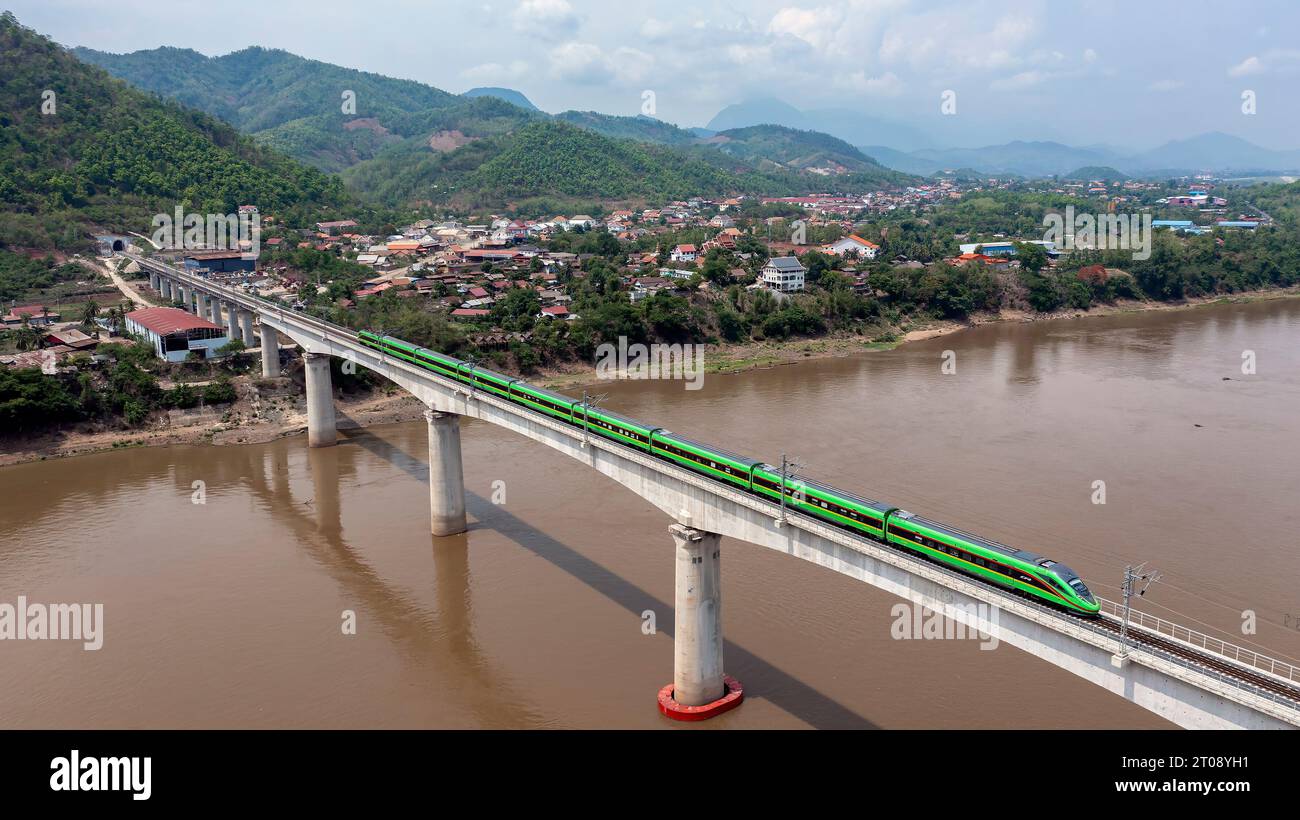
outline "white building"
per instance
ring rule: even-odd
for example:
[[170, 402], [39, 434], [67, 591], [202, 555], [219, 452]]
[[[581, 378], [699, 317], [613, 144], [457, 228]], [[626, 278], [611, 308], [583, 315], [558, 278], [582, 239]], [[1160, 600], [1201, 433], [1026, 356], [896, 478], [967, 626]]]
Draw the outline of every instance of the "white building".
[[698, 255], [698, 248], [693, 244], [679, 244], [671, 251], [670, 256], [671, 261], [676, 262], [694, 262]]
[[192, 351], [198, 351], [203, 358], [214, 358], [216, 350], [230, 342], [225, 329], [204, 319], [180, 309], [168, 307], [152, 307], [134, 311], [126, 315], [125, 320], [127, 332], [143, 338], [154, 347], [156, 355], [170, 362], [184, 362]]
[[854, 234], [822, 247], [822, 252], [831, 255], [842, 257], [848, 254], [856, 254], [859, 259], [874, 260], [879, 249], [878, 245]]
[[805, 286], [806, 270], [795, 256], [771, 258], [761, 272], [761, 280], [766, 287], [772, 290], [785, 293], [802, 291]]

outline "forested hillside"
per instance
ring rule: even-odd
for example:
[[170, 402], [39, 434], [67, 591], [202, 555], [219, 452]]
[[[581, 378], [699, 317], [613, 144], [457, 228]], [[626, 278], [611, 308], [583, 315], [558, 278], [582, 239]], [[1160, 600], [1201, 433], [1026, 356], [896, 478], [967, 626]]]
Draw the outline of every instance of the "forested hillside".
[[340, 181], [261, 147], [211, 116], [147, 94], [81, 61], [50, 40], [20, 25], [10, 13], [0, 16], [0, 178], [0, 245], [77, 247], [87, 243], [89, 229], [150, 231], [151, 215], [182, 205], [193, 212], [232, 213], [240, 204], [255, 204], [264, 212], [305, 216], [343, 201], [346, 197]]

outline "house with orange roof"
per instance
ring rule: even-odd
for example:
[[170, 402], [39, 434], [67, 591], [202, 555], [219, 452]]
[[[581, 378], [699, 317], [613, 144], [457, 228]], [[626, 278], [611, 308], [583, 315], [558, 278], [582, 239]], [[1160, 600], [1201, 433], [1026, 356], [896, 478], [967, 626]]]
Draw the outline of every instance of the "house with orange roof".
[[855, 234], [850, 235], [822, 247], [820, 252], [840, 257], [847, 255], [855, 255], [860, 259], [874, 259], [880, 246]]

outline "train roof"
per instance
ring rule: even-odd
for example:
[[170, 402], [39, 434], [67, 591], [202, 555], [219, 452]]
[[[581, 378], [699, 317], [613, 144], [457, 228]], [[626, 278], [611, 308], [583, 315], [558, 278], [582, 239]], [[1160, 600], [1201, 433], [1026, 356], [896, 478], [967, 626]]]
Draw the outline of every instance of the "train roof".
[[[801, 483], [806, 487], [818, 490], [826, 494], [831, 495], [851, 501], [861, 506], [871, 508], [882, 514], [889, 509], [889, 505], [882, 502], [866, 498], [814, 480], [800, 478], [796, 475], [793, 480]], [[773, 468], [779, 476], [779, 468]]]
[[516, 377], [502, 377], [505, 381], [513, 382], [516, 389], [521, 388], [525, 388], [531, 392], [550, 399], [558, 403], [569, 405], [580, 405], [581, 401], [534, 385], [524, 381]]
[[959, 538], [1027, 562], [1038, 564], [1045, 559], [1040, 555], [985, 538], [963, 530], [918, 516], [914, 516], [911, 520], [916, 522], [928, 528], [955, 538]]
[[673, 441], [689, 445], [715, 454], [750, 467], [760, 463], [758, 460], [729, 451], [712, 445], [699, 442], [677, 434], [669, 430], [662, 429], [664, 436]]
[[[591, 409], [603, 416], [622, 423], [628, 426], [642, 430], [649, 431], [655, 429], [653, 426], [627, 416], [600, 408], [596, 407], [592, 407]], [[581, 406], [581, 401], [574, 401], [575, 406]]]

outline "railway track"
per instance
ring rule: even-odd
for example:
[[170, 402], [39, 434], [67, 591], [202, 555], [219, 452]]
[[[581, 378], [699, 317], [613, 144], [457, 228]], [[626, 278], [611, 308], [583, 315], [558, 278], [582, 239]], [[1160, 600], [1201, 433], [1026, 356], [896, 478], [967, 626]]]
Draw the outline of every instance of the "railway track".
[[[1190, 663], [1218, 673], [1223, 676], [1242, 681], [1253, 687], [1272, 693], [1300, 708], [1300, 689], [1268, 675], [1255, 671], [1209, 652], [1202, 651], [1173, 640], [1130, 626], [1127, 637], [1131, 646], [1139, 648], [1153, 648], [1165, 654], [1172, 655]], [[1122, 626], [1119, 620], [1108, 614], [1102, 613], [1097, 619], [1086, 619], [1066, 613], [1062, 613], [1074, 620], [1113, 634], [1118, 639]]]

